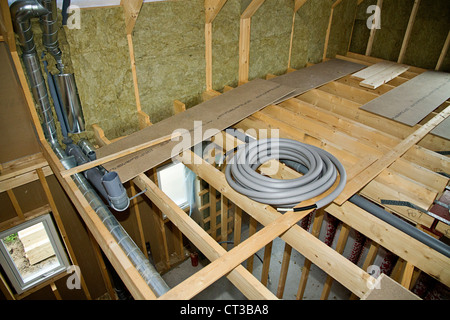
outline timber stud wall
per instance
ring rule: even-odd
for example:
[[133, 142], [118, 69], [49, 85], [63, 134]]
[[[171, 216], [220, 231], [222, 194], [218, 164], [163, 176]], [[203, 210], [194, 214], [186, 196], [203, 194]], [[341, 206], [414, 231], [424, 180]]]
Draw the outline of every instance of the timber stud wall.
[[[400, 200], [406, 197], [421, 199], [423, 207], [428, 208], [443, 191], [449, 180], [435, 172], [450, 172], [448, 158], [432, 151], [449, 150], [449, 141], [427, 133], [434, 125], [428, 119], [414, 127], [409, 127], [364, 111], [358, 108], [426, 70], [412, 67], [408, 71], [375, 90], [360, 87], [350, 75], [304, 93], [277, 105], [271, 105], [233, 125], [242, 130], [278, 128], [282, 137], [291, 138], [324, 148], [337, 156], [346, 168], [353, 188], [346, 191], [340, 199], [326, 208], [315, 212], [311, 233], [296, 224], [312, 212], [280, 214], [271, 207], [250, 200], [231, 189], [226, 182], [223, 172], [203, 160], [201, 166], [187, 161], [196, 156], [188, 150], [179, 157], [199, 177], [202, 187], [198, 195], [204, 200], [200, 209], [205, 212], [204, 220], [198, 225], [157, 187], [155, 168], [135, 176], [129, 186], [132, 196], [140, 189], [146, 192], [132, 203], [139, 235], [138, 243], [145, 252], [146, 225], [140, 222], [142, 203], [150, 200], [152, 225], [156, 234], [150, 243], [154, 257], [158, 255], [159, 270], [165, 270], [186, 257], [183, 237], [187, 238], [211, 261], [209, 265], [172, 289], [159, 299], [190, 299], [224, 275], [249, 299], [273, 299], [282, 298], [293, 248], [306, 258], [302, 274], [298, 276], [299, 285], [297, 299], [303, 296], [311, 264], [316, 265], [328, 274], [322, 294], [323, 300], [328, 298], [332, 282], [336, 280], [350, 290], [355, 297], [364, 297], [376, 281], [366, 271], [381, 246], [399, 256], [398, 271], [392, 276], [407, 289], [412, 288], [419, 272], [425, 272], [446, 285], [450, 285], [450, 259], [375, 218], [346, 200], [356, 191], [377, 203], [385, 190], [394, 190]], [[15, 46], [11, 25], [2, 2], [4, 27], [3, 40], [9, 44], [41, 146], [44, 158], [78, 211], [92, 237], [109, 260], [135, 299], [156, 299], [154, 295], [80, 193], [70, 177], [62, 177], [63, 168], [44, 138]], [[152, 125], [149, 116], [142, 111], [136, 71], [132, 35], [143, 1], [122, 1], [137, 110], [137, 123], [141, 129]], [[212, 65], [212, 24], [227, 0], [205, 0], [205, 59], [206, 67], [204, 101], [220, 94], [212, 89], [214, 73]], [[263, 4], [265, 0], [253, 0], [241, 14], [239, 44], [239, 85], [249, 81], [251, 18]], [[349, 233], [353, 229], [366, 236], [370, 244], [369, 253], [362, 268], [342, 255]], [[285, 242], [285, 247], [277, 293], [270, 292], [267, 288], [268, 272], [272, 242], [278, 236]], [[399, 207], [385, 208], [422, 228], [431, 228], [448, 236], [448, 226], [425, 215], [414, 214]], [[342, 225], [337, 247], [333, 249], [318, 239], [325, 212], [336, 217]], [[1, 176], [8, 183], [36, 170], [53, 212], [51, 193], [45, 186], [45, 172], [47, 163], [43, 162], [41, 167], [13, 173], [11, 177]], [[253, 254], [264, 246], [265, 250], [262, 276], [258, 280], [251, 272]], [[336, 57], [369, 66], [382, 60], [349, 52]], [[345, 0], [332, 2], [322, 59], [327, 60], [327, 50], [333, 24], [333, 13]], [[295, 15], [308, 0], [295, 0], [287, 72], [296, 71], [290, 67]], [[222, 131], [212, 139], [219, 147], [240, 143]], [[250, 216], [250, 234], [248, 239], [241, 241], [241, 225], [244, 213]], [[93, 126], [98, 146], [111, 143], [100, 126]], [[19, 217], [26, 216], [19, 208], [10, 187], [5, 187]], [[297, 173], [282, 165], [278, 175], [286, 178], [295, 177]], [[448, 100], [430, 116], [448, 116]], [[183, 112], [187, 107], [177, 99], [174, 103], [174, 113]], [[218, 244], [234, 232], [233, 249], [229, 250], [227, 243]], [[435, 69], [440, 67], [448, 49], [447, 40]], [[415, 2], [408, 29], [411, 30], [419, 0]], [[411, 34], [409, 30], [403, 42], [401, 61]], [[9, 291], [6, 283], [2, 281], [2, 290], [7, 297], [15, 298]], [[108, 275], [103, 272], [106, 287], [112, 295]], [[423, 133], [418, 142], [411, 138], [419, 133]], [[248, 258], [247, 269], [240, 264]], [[367, 171], [373, 173], [367, 178], [362, 173]], [[264, 227], [256, 233], [258, 223]], [[102, 266], [102, 256], [98, 254], [98, 261]], [[234, 90], [226, 85], [223, 91]], [[368, 50], [374, 36], [370, 35]], [[65, 227], [58, 225], [63, 235]]]

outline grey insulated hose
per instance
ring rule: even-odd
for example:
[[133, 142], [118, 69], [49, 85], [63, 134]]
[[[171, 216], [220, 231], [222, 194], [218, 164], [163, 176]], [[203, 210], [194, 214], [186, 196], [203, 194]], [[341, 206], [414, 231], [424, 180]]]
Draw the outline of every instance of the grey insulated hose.
[[[323, 207], [332, 202], [342, 191], [346, 183], [346, 172], [339, 160], [326, 151], [311, 145], [305, 144], [294, 140], [281, 138], [277, 139], [272, 138], [252, 141], [238, 147], [235, 155], [228, 163], [225, 174], [227, 181], [232, 188], [258, 202], [269, 204], [277, 207], [279, 211], [293, 210], [298, 211]], [[272, 159], [276, 159], [284, 162], [297, 164], [301, 167], [305, 167], [304, 175], [298, 178], [286, 180], [267, 177], [260, 174], [256, 171], [260, 165]], [[300, 208], [291, 209], [301, 202], [321, 195], [330, 190], [338, 178], [339, 173], [339, 182], [332, 192], [317, 201], [314, 205]]]

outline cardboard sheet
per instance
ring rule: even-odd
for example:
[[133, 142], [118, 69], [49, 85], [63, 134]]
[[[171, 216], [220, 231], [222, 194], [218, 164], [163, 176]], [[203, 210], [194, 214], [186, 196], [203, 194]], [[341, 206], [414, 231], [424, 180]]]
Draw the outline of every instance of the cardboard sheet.
[[108, 163], [103, 166], [108, 170], [117, 172], [123, 183], [171, 158], [173, 150], [180, 152], [189, 148], [211, 137], [221, 131], [236, 123], [293, 91], [293, 88], [265, 80], [256, 79], [214, 98], [157, 123], [97, 150], [97, 157], [99, 158], [138, 144], [155, 139], [162, 136], [171, 134], [176, 130], [182, 133], [181, 139], [174, 141], [169, 141]]
[[284, 75], [270, 79], [269, 81], [295, 88], [295, 91], [288, 95], [279, 99], [276, 103], [279, 103], [283, 101], [306, 92], [307, 91], [321, 86], [345, 76], [349, 74], [361, 70], [367, 66], [339, 59], [333, 59], [322, 63], [316, 64], [312, 66], [288, 73]]
[[431, 112], [438, 107], [450, 97], [450, 73], [431, 71], [426, 71], [401, 85], [362, 106], [361, 109], [383, 116], [408, 125], [413, 126], [417, 124]]

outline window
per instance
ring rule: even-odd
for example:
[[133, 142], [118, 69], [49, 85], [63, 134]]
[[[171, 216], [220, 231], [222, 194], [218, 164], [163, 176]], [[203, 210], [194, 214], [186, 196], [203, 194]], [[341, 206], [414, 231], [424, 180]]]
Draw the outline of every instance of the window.
[[14, 288], [18, 294], [22, 293], [27, 290], [52, 277], [66, 270], [69, 264], [66, 254], [50, 214], [46, 214], [4, 231], [0, 233], [0, 263]]
[[183, 209], [187, 208], [189, 205], [187, 188], [186, 177], [186, 170], [185, 165], [180, 162], [176, 163], [172, 163], [163, 166], [157, 169], [158, 180], [159, 188], [171, 199], [180, 207]]

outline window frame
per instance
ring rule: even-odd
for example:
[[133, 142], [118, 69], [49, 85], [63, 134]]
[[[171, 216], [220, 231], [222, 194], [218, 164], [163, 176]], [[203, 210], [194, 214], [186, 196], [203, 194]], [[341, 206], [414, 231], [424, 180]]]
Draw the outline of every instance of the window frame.
[[[62, 242], [58, 231], [52, 218], [51, 213], [47, 213], [0, 232], [0, 264], [18, 295], [21, 294], [34, 287], [66, 271], [70, 264], [69, 260], [67, 256], [65, 247]], [[9, 235], [13, 234], [32, 226], [40, 223], [42, 222], [46, 232], [59, 263], [59, 265], [41, 275], [30, 280], [31, 281], [24, 282], [20, 273], [17, 269], [15, 262], [12, 259], [3, 242], [3, 239]]]

